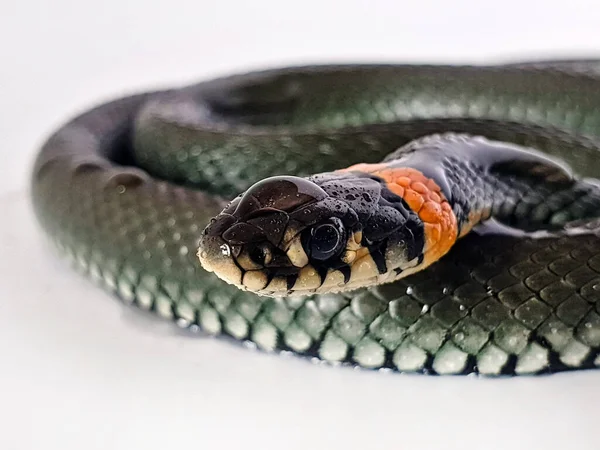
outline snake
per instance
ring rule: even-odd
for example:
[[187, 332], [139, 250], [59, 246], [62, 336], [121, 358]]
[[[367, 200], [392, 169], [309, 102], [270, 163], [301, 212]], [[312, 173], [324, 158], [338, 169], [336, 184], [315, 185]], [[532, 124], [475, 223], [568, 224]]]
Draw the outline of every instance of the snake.
[[217, 336], [269, 353], [292, 354], [319, 364], [401, 373], [491, 376], [538, 375], [600, 367], [600, 184], [596, 178], [600, 170], [600, 61], [567, 59], [486, 64], [323, 64], [268, 68], [226, 75], [198, 83], [123, 95], [77, 114], [45, 139], [34, 163], [31, 179], [31, 200], [40, 227], [51, 246], [69, 265], [126, 304], [149, 311], [201, 336]]

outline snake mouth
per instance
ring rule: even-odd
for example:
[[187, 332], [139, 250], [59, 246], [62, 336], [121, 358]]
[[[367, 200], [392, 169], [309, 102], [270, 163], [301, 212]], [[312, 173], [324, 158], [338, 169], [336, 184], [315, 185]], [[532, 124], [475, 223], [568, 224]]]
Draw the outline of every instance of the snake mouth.
[[287, 295], [294, 285], [302, 269], [293, 265], [285, 254], [267, 243], [263, 243], [246, 246], [232, 244], [219, 235], [202, 235], [197, 255], [203, 268], [208, 271], [213, 273], [223, 280], [243, 290], [270, 296]]
[[[220, 235], [204, 234], [201, 238], [197, 255], [203, 268], [228, 283], [242, 290], [269, 297], [298, 296], [320, 293], [330, 293], [351, 290], [372, 284], [390, 281], [394, 273], [380, 274], [372, 257], [366, 247], [358, 248], [356, 241], [360, 236], [355, 235], [351, 238], [349, 246], [354, 254], [353, 259], [349, 264], [341, 264], [330, 266], [309, 259], [300, 244], [301, 236], [294, 238], [288, 246], [286, 252], [263, 242], [247, 246], [236, 245], [229, 242]], [[262, 252], [256, 251], [263, 248]]]

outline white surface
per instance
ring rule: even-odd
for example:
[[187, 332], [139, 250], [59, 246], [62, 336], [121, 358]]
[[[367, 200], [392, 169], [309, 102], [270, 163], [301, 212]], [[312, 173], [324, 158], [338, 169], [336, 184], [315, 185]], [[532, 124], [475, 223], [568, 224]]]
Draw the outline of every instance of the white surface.
[[0, 133], [2, 137], [0, 175], [0, 274], [0, 449], [138, 449], [170, 448], [269, 449], [395, 448], [406, 449], [600, 449], [596, 426], [600, 410], [600, 375], [594, 372], [565, 374], [550, 377], [501, 380], [386, 375], [314, 366], [304, 362], [256, 353], [217, 340], [192, 337], [126, 308], [60, 264], [46, 249], [33, 220], [25, 191], [28, 171], [36, 148], [50, 131], [78, 109], [126, 91], [191, 81], [198, 77], [267, 65], [341, 60], [490, 61], [503, 57], [600, 55], [599, 7], [596, 1], [459, 1], [383, 2], [266, 1], [156, 2], [111, 0], [86, 2], [64, 0], [1, 1], [0, 49], [3, 65], [0, 74]]

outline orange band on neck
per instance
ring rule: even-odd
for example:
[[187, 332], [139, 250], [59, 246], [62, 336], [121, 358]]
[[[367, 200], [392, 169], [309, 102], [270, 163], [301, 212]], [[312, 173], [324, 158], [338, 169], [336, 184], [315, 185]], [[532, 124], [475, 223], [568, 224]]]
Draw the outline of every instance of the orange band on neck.
[[436, 261], [448, 252], [458, 237], [458, 226], [456, 217], [451, 206], [436, 182], [416, 169], [404, 167], [391, 167], [386, 163], [372, 164], [361, 163], [338, 171], [339, 172], [350, 172], [357, 171], [372, 174], [384, 180], [388, 189], [392, 192], [401, 197], [423, 222], [424, 228], [425, 246], [423, 250], [424, 259], [422, 267], [426, 267]]

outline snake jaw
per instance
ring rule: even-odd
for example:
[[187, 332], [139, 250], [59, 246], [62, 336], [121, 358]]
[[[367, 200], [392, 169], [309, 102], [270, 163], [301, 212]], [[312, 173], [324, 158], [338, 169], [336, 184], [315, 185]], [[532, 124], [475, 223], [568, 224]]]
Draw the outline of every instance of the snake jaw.
[[[205, 230], [200, 239], [197, 253], [201, 266], [206, 270], [213, 273], [226, 282], [244, 290], [267, 295], [283, 295], [289, 291], [290, 283], [287, 279], [296, 279], [297, 275], [308, 262], [308, 257], [304, 254], [306, 264], [302, 265], [297, 264], [303, 253], [302, 248], [292, 244], [291, 249], [281, 249], [271, 244], [263, 233], [259, 237], [253, 229], [239, 226], [247, 224], [240, 222], [236, 223], [223, 231], [221, 220], [228, 222], [229, 218], [225, 215], [222, 217], [218, 216]], [[249, 239], [244, 242], [241, 238], [244, 231], [248, 231]], [[234, 236], [233, 241], [224, 237]]]

